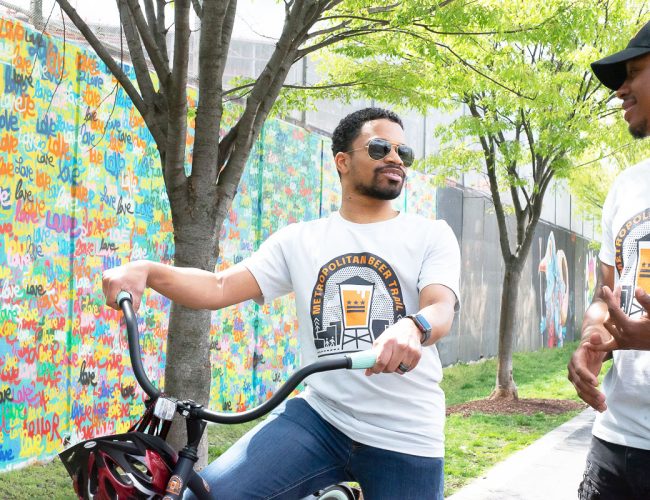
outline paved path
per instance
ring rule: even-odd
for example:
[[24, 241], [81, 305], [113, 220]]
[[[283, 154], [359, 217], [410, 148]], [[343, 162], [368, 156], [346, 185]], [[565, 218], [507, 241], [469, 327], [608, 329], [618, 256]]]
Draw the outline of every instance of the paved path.
[[544, 436], [526, 448], [515, 453], [489, 470], [482, 476], [447, 498], [450, 500], [576, 500], [578, 486], [582, 478], [586, 456], [591, 438], [591, 429], [595, 413], [592, 409], [586, 409], [574, 418]]

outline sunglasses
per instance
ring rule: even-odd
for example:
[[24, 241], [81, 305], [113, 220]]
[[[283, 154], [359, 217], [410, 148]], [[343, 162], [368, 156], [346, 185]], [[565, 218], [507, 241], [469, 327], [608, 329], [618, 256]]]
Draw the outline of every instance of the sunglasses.
[[394, 147], [404, 166], [409, 167], [413, 164], [414, 158], [414, 152], [412, 148], [406, 145], [394, 144], [385, 139], [375, 138], [369, 141], [367, 145], [345, 152], [350, 153], [362, 149], [366, 149], [370, 158], [374, 160], [381, 160], [388, 156]]

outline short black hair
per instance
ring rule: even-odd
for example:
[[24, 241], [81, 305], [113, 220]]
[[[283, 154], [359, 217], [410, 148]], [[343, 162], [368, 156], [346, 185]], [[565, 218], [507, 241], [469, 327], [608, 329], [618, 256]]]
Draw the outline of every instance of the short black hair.
[[402, 121], [397, 114], [389, 110], [374, 107], [370, 107], [359, 110], [347, 115], [339, 122], [332, 135], [332, 152], [334, 156], [339, 152], [346, 152], [350, 150], [352, 142], [357, 138], [363, 125], [367, 122], [379, 119], [386, 119], [399, 124], [402, 129], [404, 128]]

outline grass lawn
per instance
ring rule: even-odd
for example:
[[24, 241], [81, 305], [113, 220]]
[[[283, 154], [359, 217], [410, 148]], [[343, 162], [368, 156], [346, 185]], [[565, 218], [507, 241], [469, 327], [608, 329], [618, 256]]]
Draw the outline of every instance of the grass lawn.
[[[551, 430], [579, 413], [575, 411], [559, 415], [547, 415], [540, 413], [533, 416], [517, 415], [491, 415], [476, 413], [469, 417], [449, 415], [446, 425], [445, 494], [449, 495], [515, 451], [525, 447]], [[513, 358], [513, 372], [520, 398], [569, 399], [579, 400], [572, 385], [567, 379], [566, 365], [577, 343], [573, 343], [558, 349], [547, 349], [531, 353], [516, 353]], [[445, 369], [442, 386], [445, 391], [448, 406], [476, 399], [481, 399], [489, 395], [495, 384], [496, 360], [491, 359], [476, 363], [452, 366]]]
[[[534, 416], [473, 414], [469, 417], [454, 415], [448, 417], [446, 427], [446, 482], [445, 491], [448, 495], [515, 451], [528, 445], [557, 426], [573, 417], [577, 412], [551, 416], [540, 413]], [[578, 399], [566, 376], [566, 365], [576, 345], [572, 343], [560, 349], [547, 349], [533, 353], [518, 353], [514, 355], [514, 376], [518, 386], [520, 398]], [[74, 499], [71, 483], [60, 461], [56, 458], [52, 463], [34, 465], [15, 471], [0, 474], [0, 499]], [[470, 364], [461, 364], [445, 368], [442, 386], [447, 396], [447, 405], [451, 405], [487, 397], [495, 385], [496, 361], [492, 359]], [[243, 424], [234, 426], [210, 426], [208, 431], [209, 445], [209, 456], [211, 460], [220, 454], [253, 424]]]

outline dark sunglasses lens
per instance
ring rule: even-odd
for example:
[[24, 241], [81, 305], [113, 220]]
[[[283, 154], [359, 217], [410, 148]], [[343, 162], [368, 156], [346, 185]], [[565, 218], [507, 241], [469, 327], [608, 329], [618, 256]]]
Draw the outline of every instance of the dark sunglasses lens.
[[411, 166], [414, 160], [414, 152], [412, 148], [404, 145], [400, 145], [397, 150], [399, 156], [403, 162], [406, 167]]
[[392, 148], [391, 143], [385, 140], [381, 139], [372, 139], [368, 144], [368, 155], [374, 160], [380, 160], [386, 157], [390, 152]]
[[[374, 160], [380, 160], [389, 155], [393, 146], [390, 142], [383, 139], [372, 139], [368, 144], [368, 155]], [[400, 145], [397, 149], [398, 154], [406, 167], [409, 167], [414, 162], [414, 153], [411, 147], [404, 145]]]

